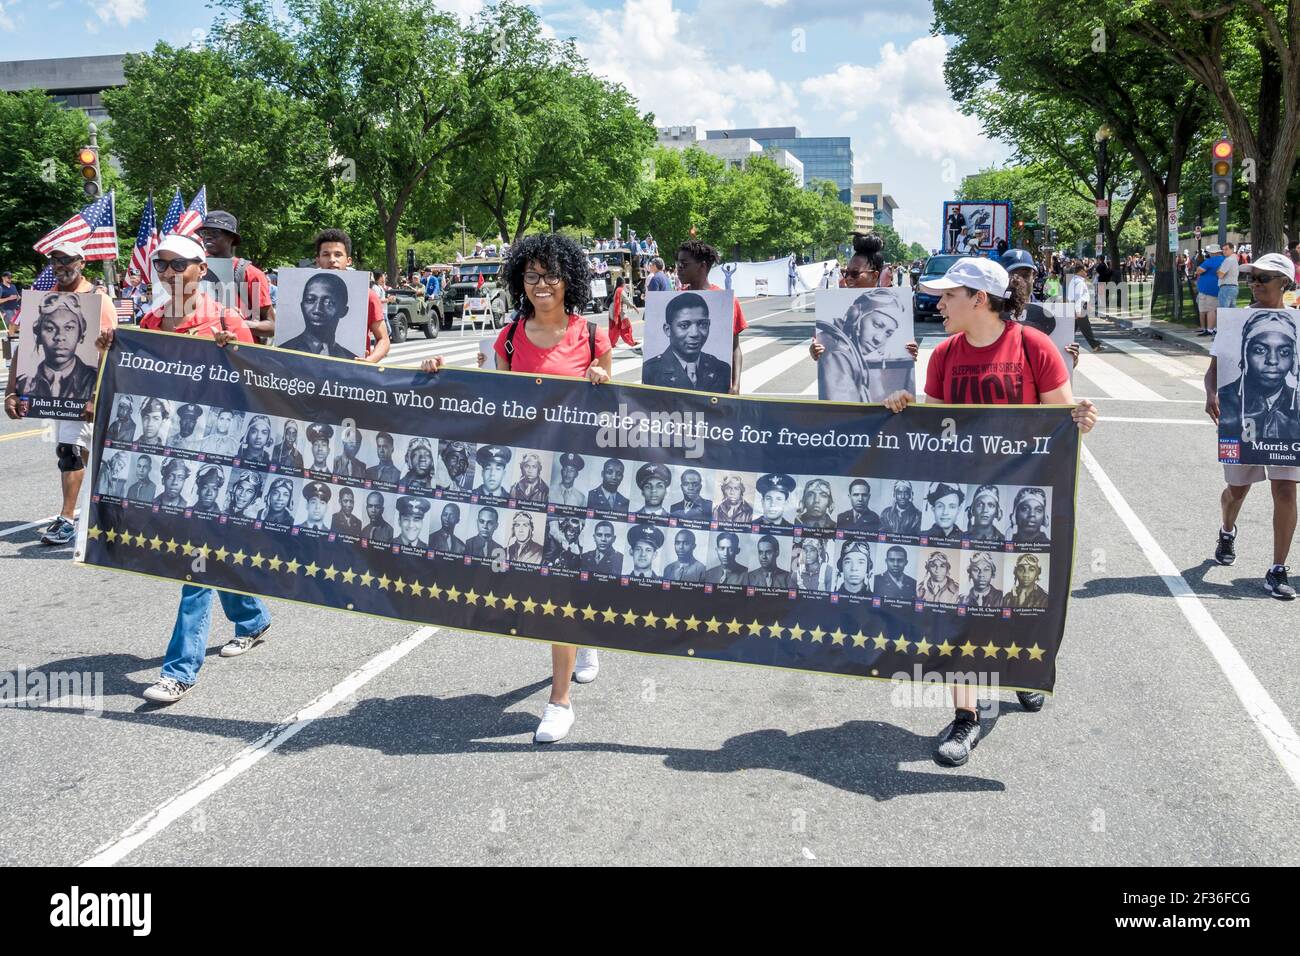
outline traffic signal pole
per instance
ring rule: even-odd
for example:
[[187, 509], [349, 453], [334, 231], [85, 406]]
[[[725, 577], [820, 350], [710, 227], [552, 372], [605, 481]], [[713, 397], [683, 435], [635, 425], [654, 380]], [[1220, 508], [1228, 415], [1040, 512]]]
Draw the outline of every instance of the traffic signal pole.
[[[83, 181], [83, 192], [93, 201], [103, 195], [103, 187], [100, 166], [96, 124], [89, 123], [89, 145], [80, 150], [78, 155]], [[115, 269], [116, 259], [104, 260], [104, 276], [109, 296], [115, 295], [116, 280]]]
[[1218, 235], [1217, 242], [1221, 247], [1227, 240], [1227, 211], [1228, 198], [1231, 194], [1234, 156], [1234, 145], [1225, 135], [1212, 145], [1211, 193], [1218, 199]]

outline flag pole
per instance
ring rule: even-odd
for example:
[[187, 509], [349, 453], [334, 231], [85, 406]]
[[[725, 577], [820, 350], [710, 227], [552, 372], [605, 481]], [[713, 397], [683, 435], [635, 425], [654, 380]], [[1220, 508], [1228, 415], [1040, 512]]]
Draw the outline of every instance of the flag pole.
[[[113, 259], [105, 260], [104, 265], [105, 282], [108, 294], [110, 298], [116, 297], [116, 255]], [[110, 206], [112, 213], [114, 234], [116, 243], [116, 213], [115, 190], [111, 190], [109, 194]]]

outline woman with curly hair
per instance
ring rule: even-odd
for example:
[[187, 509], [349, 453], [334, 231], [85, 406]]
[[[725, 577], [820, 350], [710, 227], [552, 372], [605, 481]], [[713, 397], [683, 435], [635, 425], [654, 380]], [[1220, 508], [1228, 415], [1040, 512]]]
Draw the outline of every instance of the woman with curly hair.
[[[714, 247], [698, 240], [688, 240], [679, 247], [676, 258], [676, 267], [682, 290], [702, 291], [709, 290], [719, 291], [720, 287], [709, 282], [709, 271], [721, 261], [721, 256]], [[734, 299], [733, 312], [733, 344], [730, 394], [738, 394], [741, 377], [742, 359], [738, 335], [748, 327], [739, 301]]]
[[[518, 317], [501, 330], [494, 346], [497, 370], [585, 378], [596, 385], [611, 381], [611, 347], [607, 331], [581, 317], [590, 296], [590, 264], [586, 254], [576, 241], [562, 235], [546, 233], [526, 237], [513, 246], [503, 269], [512, 299], [519, 303]], [[596, 678], [599, 664], [595, 649], [553, 644], [552, 649], [553, 680], [550, 697], [534, 739], [540, 743], [557, 741], [568, 735], [575, 718], [569, 695], [570, 680], [586, 683]], [[422, 363], [424, 372], [435, 373], [445, 364], [442, 355]]]

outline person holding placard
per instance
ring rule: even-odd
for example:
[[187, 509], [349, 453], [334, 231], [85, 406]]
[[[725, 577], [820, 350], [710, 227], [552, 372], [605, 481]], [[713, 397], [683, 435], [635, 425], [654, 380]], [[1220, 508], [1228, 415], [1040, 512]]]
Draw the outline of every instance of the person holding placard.
[[[698, 240], [686, 240], [678, 249], [676, 261], [677, 276], [682, 290], [701, 291], [705, 290], [722, 291], [719, 287], [709, 282], [709, 270], [721, 261], [720, 255], [714, 247]], [[729, 394], [739, 394], [742, 366], [742, 356], [739, 344], [739, 335], [748, 327], [740, 302], [736, 298], [733, 302], [733, 327], [731, 375]]]
[[[590, 298], [591, 263], [576, 241], [561, 234], [538, 234], [526, 237], [512, 247], [503, 270], [512, 300], [519, 303], [519, 316], [499, 332], [495, 347], [496, 368], [500, 370], [583, 378], [596, 385], [611, 381], [611, 345], [606, 330], [581, 316]], [[539, 743], [558, 741], [568, 734], [575, 720], [568, 687], [573, 679], [582, 684], [594, 679], [599, 668], [596, 650], [555, 643], [552, 647], [552, 683], [550, 696], [534, 739]], [[435, 374], [446, 362], [440, 355], [421, 363], [424, 371]]]
[[[316, 266], [322, 269], [345, 270], [352, 268], [352, 242], [349, 235], [342, 229], [328, 228], [317, 234], [314, 241]], [[372, 289], [368, 291], [367, 312], [368, 346], [362, 361], [378, 363], [387, 355], [390, 348], [390, 340], [386, 318], [386, 307], [381, 298]]]
[[[932, 353], [926, 375], [926, 396], [934, 401], [952, 404], [1060, 404], [1073, 406], [1072, 417], [1082, 434], [1090, 431], [1098, 418], [1096, 408], [1089, 400], [1074, 401], [1069, 374], [1059, 352], [1047, 336], [1014, 320], [1014, 316], [1025, 309], [1026, 289], [1018, 283], [1012, 283], [1004, 267], [989, 259], [968, 257], [957, 260], [942, 278], [923, 285], [924, 291], [940, 295], [939, 309], [949, 336]], [[940, 735], [934, 756], [940, 763], [951, 766], [964, 765], [981, 738], [977, 687], [967, 685], [953, 688], [955, 718]], [[916, 400], [912, 394], [899, 390], [883, 402], [892, 411], [900, 413]], [[1022, 706], [1030, 712], [1041, 710], [1046, 700], [1042, 693], [1016, 692]]]
[[264, 272], [251, 262], [235, 256], [235, 248], [241, 241], [237, 217], [228, 212], [214, 209], [206, 215], [198, 232], [208, 258], [230, 259], [234, 302], [222, 302], [238, 311], [259, 343], [269, 343], [275, 338], [275, 308], [272, 298], [270, 281]]
[[[1240, 364], [1242, 373], [1237, 382], [1220, 391], [1218, 383], [1218, 354], [1212, 354], [1205, 379], [1206, 412], [1217, 425], [1224, 416], [1240, 421], [1249, 409], [1264, 412], [1252, 420], [1279, 427], [1281, 418], [1295, 419], [1296, 390], [1286, 386], [1280, 362], [1295, 368], [1297, 312], [1283, 309], [1283, 295], [1296, 286], [1291, 262], [1286, 255], [1270, 252], [1242, 269], [1248, 276], [1253, 298], [1248, 308], [1272, 310], [1252, 318], [1243, 330], [1241, 354], [1232, 358]], [[1269, 480], [1273, 504], [1273, 562], [1265, 576], [1265, 589], [1278, 600], [1294, 600], [1296, 593], [1289, 581], [1288, 555], [1297, 524], [1297, 483], [1300, 479], [1300, 467], [1280, 465], [1249, 465], [1224, 463], [1225, 487], [1220, 497], [1222, 518], [1214, 560], [1227, 567], [1235, 563], [1236, 519], [1252, 484]], [[1252, 343], [1261, 355], [1250, 355]]]

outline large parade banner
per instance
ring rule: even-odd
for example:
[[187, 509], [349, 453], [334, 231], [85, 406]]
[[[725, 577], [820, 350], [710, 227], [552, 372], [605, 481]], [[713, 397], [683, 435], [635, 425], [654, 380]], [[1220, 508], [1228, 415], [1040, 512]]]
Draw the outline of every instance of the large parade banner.
[[1300, 465], [1300, 404], [1297, 400], [1300, 369], [1297, 359], [1297, 332], [1300, 327], [1300, 312], [1287, 309], [1219, 309], [1215, 344], [1219, 409], [1219, 460], [1224, 463], [1291, 466]]
[[[87, 564], [344, 610], [498, 635], [884, 679], [970, 674], [1014, 688], [1052, 690], [1072, 564], [1078, 436], [1067, 407], [916, 406], [896, 415], [875, 406], [738, 397], [508, 373], [448, 369], [434, 375], [248, 345], [219, 348], [208, 339], [122, 329], [104, 362], [98, 390], [92, 493], [78, 553]], [[191, 422], [184, 442], [156, 422]]]

